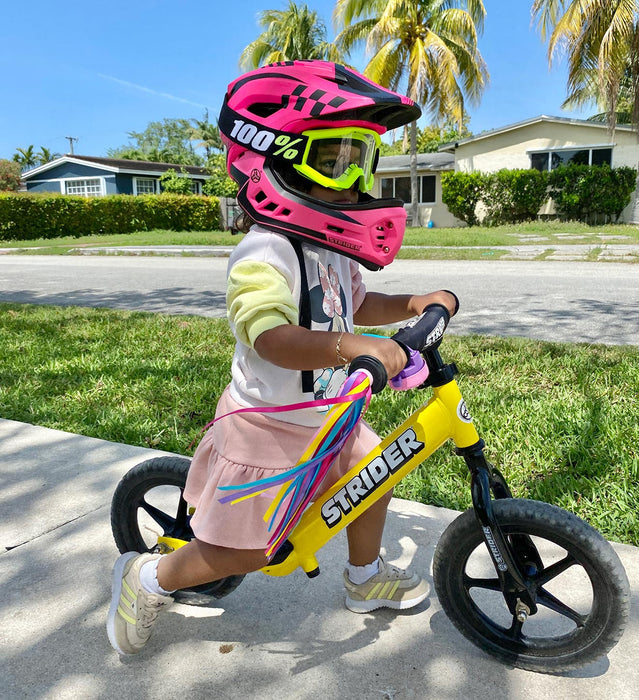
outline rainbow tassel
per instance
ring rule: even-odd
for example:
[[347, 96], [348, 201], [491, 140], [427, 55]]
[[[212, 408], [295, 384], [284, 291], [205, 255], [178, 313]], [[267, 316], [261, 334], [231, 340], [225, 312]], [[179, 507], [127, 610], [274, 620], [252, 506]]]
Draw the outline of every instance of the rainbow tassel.
[[295, 527], [306, 508], [321, 485], [332, 464], [368, 406], [371, 396], [370, 376], [365, 372], [359, 371], [347, 378], [333, 407], [327, 414], [324, 422], [313, 437], [297, 464], [293, 467], [274, 476], [237, 486], [222, 486], [220, 490], [231, 490], [235, 492], [219, 499], [221, 503], [237, 503], [256, 496], [275, 486], [281, 486], [263, 519], [268, 523], [268, 531], [272, 533], [265, 550], [267, 557], [272, 557]]

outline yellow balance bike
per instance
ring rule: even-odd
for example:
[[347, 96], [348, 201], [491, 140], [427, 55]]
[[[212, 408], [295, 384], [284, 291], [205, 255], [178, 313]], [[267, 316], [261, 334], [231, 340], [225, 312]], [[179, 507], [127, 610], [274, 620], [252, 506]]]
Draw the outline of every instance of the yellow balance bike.
[[[438, 348], [448, 315], [433, 309], [393, 337], [420, 354], [428, 369], [428, 377], [416, 390], [430, 392], [429, 400], [390, 434], [375, 449], [305, 510], [302, 517], [262, 572], [272, 576], [285, 576], [300, 566], [310, 578], [320, 574], [316, 554], [323, 545], [450, 439], [468, 467], [473, 506], [450, 524], [436, 546], [432, 570], [435, 588], [441, 607], [459, 631], [479, 648], [508, 664], [533, 671], [555, 673], [579, 667], [605, 655], [621, 637], [629, 615], [630, 593], [627, 575], [614, 549], [596, 530], [575, 515], [548, 503], [514, 498], [502, 474], [486, 460], [481, 441], [455, 379], [457, 368], [443, 361]], [[182, 495], [190, 462], [186, 457], [162, 456], [134, 466], [121, 480], [112, 500], [111, 523], [119, 552], [140, 551], [168, 552], [194, 538], [189, 524], [191, 513]], [[176, 599], [197, 604], [227, 595], [240, 584], [244, 576], [234, 576], [176, 593]], [[374, 358], [365, 356], [354, 360], [350, 371], [365, 371], [374, 393], [385, 387], [387, 378], [383, 366]]]

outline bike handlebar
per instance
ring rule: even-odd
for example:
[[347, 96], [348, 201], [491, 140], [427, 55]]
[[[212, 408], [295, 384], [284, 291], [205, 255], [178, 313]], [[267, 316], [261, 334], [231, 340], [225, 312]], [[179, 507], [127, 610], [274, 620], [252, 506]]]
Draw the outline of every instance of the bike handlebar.
[[420, 352], [439, 346], [451, 316], [445, 306], [435, 303], [427, 306], [421, 315], [390, 337], [401, 345]]
[[[450, 318], [449, 312], [443, 305], [437, 303], [428, 305], [420, 316], [408, 324], [390, 337], [405, 349], [409, 363], [413, 351], [423, 352], [427, 350], [435, 349], [440, 343]], [[387, 385], [388, 377], [385, 367], [376, 357], [368, 355], [362, 355], [354, 358], [350, 364], [348, 375], [358, 370], [367, 370], [373, 379], [371, 389], [373, 393], [378, 393]]]

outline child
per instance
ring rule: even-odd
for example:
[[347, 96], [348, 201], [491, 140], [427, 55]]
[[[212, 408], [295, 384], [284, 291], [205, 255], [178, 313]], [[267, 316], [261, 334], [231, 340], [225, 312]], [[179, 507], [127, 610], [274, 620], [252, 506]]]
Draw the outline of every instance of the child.
[[[356, 356], [365, 354], [379, 358], [391, 378], [407, 364], [405, 350], [392, 339], [354, 335], [354, 325], [378, 326], [418, 316], [428, 304], [442, 304], [452, 317], [458, 307], [454, 293], [443, 291], [422, 295], [388, 295], [366, 291], [357, 263], [376, 270], [390, 263], [401, 245], [406, 217], [402, 201], [370, 197], [382, 133], [419, 117], [420, 109], [410, 100], [383, 88], [344, 66], [318, 61], [293, 61], [266, 66], [238, 78], [229, 87], [218, 124], [226, 146], [228, 171], [239, 186], [238, 201], [253, 226], [231, 255], [228, 268], [227, 310], [236, 342], [231, 382], [218, 401], [217, 417], [247, 406], [272, 407], [335, 396], [346, 376], [345, 366]], [[263, 517], [271, 501], [267, 496], [252, 498], [233, 505], [220, 505], [218, 486], [244, 484], [294, 466], [323, 420], [326, 409], [307, 408], [288, 413], [240, 413], [223, 418], [208, 431], [195, 453], [186, 483], [185, 498], [197, 508], [191, 523], [196, 539], [168, 555], [126, 553], [117, 560], [113, 576], [113, 595], [107, 626], [111, 644], [121, 654], [135, 654], [145, 646], [158, 613], [172, 601], [172, 591], [263, 568], [267, 562], [264, 552], [269, 536]], [[347, 527], [349, 559], [344, 575], [347, 608], [360, 614], [383, 606], [401, 610], [416, 605], [428, 595], [428, 585], [418, 576], [389, 565], [379, 555], [390, 491]], [[380, 442], [367, 423], [361, 420], [333, 465], [322, 489], [331, 485]]]

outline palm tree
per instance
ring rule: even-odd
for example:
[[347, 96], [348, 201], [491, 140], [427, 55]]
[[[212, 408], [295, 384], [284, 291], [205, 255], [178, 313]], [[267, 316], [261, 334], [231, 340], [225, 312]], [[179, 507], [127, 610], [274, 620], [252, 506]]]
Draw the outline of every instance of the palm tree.
[[36, 155], [37, 162], [41, 165], [48, 163], [60, 157], [60, 154], [53, 152], [49, 149], [41, 145], [40, 150]]
[[543, 40], [549, 36], [548, 55], [550, 66], [559, 52], [568, 56], [568, 96], [562, 107], [577, 107], [595, 102], [606, 115], [609, 128], [613, 133], [619, 111], [629, 111], [618, 109], [621, 90], [625, 84], [629, 86], [631, 105], [632, 123], [639, 135], [639, 0], [533, 0], [532, 15], [537, 21]]
[[298, 5], [291, 0], [286, 10], [266, 10], [258, 13], [258, 22], [264, 30], [256, 40], [252, 42], [242, 51], [239, 62], [241, 67], [247, 70], [271, 63], [288, 60], [305, 59], [320, 59], [338, 62], [343, 62], [343, 56], [334, 43], [328, 42], [326, 28], [316, 11], [311, 11], [306, 4]]
[[39, 164], [33, 145], [30, 145], [23, 149], [17, 147], [16, 152], [13, 156], [13, 161], [14, 161], [20, 164], [22, 171], [26, 170]]
[[217, 126], [209, 122], [209, 117], [208, 110], [205, 110], [202, 120], [194, 119], [191, 120], [191, 125], [188, 131], [190, 139], [197, 142], [195, 146], [204, 148], [206, 155], [207, 163], [215, 151], [220, 153], [223, 149], [223, 144], [221, 140], [219, 129]]
[[[622, 124], [629, 125], [633, 124], [634, 98], [635, 91], [632, 82], [632, 77], [628, 68], [619, 86], [619, 91], [614, 118], [615, 124]], [[588, 117], [589, 121], [608, 124], [610, 122], [608, 112], [600, 112]], [[599, 104], [598, 95], [595, 90], [592, 97], [592, 102]]]
[[[337, 45], [345, 51], [363, 43], [370, 59], [364, 71], [369, 78], [386, 87], [406, 92], [415, 102], [428, 110], [436, 120], [453, 119], [462, 128], [466, 101], [473, 103], [478, 102], [489, 77], [485, 63], [477, 47], [477, 33], [483, 29], [485, 11], [482, 0], [337, 0], [333, 17], [335, 26], [342, 29], [336, 40]], [[416, 153], [417, 125], [413, 122], [410, 129], [410, 158], [412, 219], [416, 225], [418, 220], [418, 189]]]

